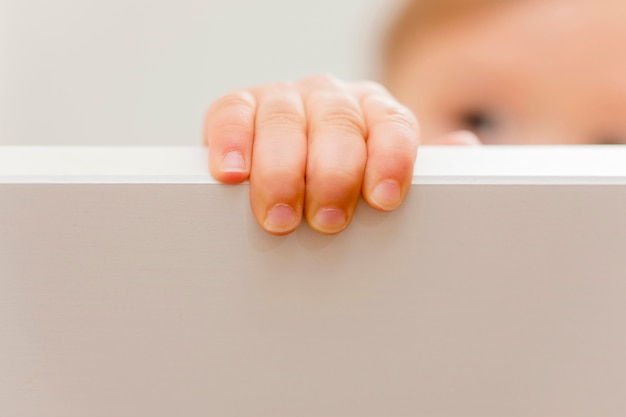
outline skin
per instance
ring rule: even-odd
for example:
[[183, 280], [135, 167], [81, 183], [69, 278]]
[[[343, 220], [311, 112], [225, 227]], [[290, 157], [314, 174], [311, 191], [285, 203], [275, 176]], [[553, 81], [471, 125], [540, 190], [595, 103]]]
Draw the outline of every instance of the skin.
[[426, 34], [418, 32], [388, 69], [388, 85], [391, 92], [374, 82], [347, 83], [326, 75], [291, 83], [282, 82], [234, 92], [220, 98], [210, 107], [205, 120], [204, 141], [210, 150], [210, 171], [215, 178], [228, 184], [250, 180], [250, 204], [260, 227], [277, 236], [293, 232], [304, 218], [314, 230], [326, 234], [340, 233], [349, 225], [361, 194], [372, 208], [389, 212], [400, 205], [410, 186], [419, 141], [425, 144], [575, 144], [626, 143], [626, 55], [623, 51], [626, 38], [626, 3], [621, 0], [530, 0], [504, 4], [430, 29]]
[[485, 144], [577, 144], [626, 143], [626, 24], [626, 2], [619, 0], [525, 0], [494, 6], [490, 10], [443, 25], [425, 34], [414, 33], [407, 49], [389, 69], [389, 87], [396, 97], [420, 116], [422, 143], [434, 143], [441, 134], [458, 129], [471, 129]]
[[373, 208], [391, 211], [400, 204], [409, 188], [418, 144], [418, 127], [414, 114], [399, 103], [380, 85], [368, 82], [344, 83], [330, 76], [318, 76], [295, 83], [279, 83], [233, 93], [219, 99], [208, 111], [205, 128], [205, 141], [209, 146], [211, 174], [224, 183], [238, 183], [249, 178], [251, 207], [262, 229], [277, 235], [287, 234], [296, 229], [304, 216], [311, 227], [320, 233], [333, 234], [344, 230], [350, 222], [361, 194]]

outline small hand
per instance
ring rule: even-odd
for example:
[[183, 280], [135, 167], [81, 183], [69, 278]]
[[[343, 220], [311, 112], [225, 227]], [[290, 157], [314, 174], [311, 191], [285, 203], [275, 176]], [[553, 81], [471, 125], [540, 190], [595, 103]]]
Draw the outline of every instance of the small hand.
[[320, 233], [333, 234], [343, 231], [350, 223], [361, 193], [372, 208], [389, 212], [401, 204], [410, 186], [418, 144], [418, 126], [413, 113], [400, 104], [381, 85], [370, 82], [346, 83], [329, 76], [318, 76], [295, 83], [277, 83], [231, 93], [219, 99], [210, 107], [205, 120], [204, 143], [209, 146], [210, 171], [215, 178], [226, 183], [238, 183], [249, 179], [251, 208], [260, 226], [269, 233], [282, 236], [295, 230], [304, 216], [311, 227]]

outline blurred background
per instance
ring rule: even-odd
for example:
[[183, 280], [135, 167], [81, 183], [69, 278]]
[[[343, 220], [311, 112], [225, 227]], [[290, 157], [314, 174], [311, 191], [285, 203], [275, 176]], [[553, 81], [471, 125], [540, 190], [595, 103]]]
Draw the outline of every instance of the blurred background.
[[390, 0], [319, 0], [306, 2], [289, 0], [179, 0], [175, 1], [125, 0], [0, 0], [0, 145], [199, 145], [203, 113], [214, 99], [230, 90], [282, 79], [293, 80], [326, 71], [350, 80], [375, 77], [381, 35], [389, 18], [397, 9]]

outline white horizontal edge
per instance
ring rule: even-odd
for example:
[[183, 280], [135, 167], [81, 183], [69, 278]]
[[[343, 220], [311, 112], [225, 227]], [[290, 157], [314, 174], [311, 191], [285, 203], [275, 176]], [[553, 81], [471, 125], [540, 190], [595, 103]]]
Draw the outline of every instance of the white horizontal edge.
[[[626, 146], [478, 146], [474, 147], [448, 146], [421, 146], [414, 172], [413, 184], [456, 184], [477, 185], [518, 184], [522, 185], [561, 184], [626, 184]], [[200, 146], [162, 147], [76, 147], [0, 146], [0, 184], [46, 184], [51, 183], [74, 184], [217, 184], [208, 171], [208, 149]]]

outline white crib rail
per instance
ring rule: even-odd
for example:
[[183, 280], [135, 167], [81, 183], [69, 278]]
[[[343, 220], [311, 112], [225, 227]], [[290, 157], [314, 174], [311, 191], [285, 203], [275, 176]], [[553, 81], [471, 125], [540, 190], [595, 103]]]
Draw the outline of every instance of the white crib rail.
[[249, 212], [246, 186], [217, 185], [207, 174], [205, 148], [20, 148], [0, 147], [0, 417], [226, 416], [626, 416], [626, 150], [620, 147], [421, 148], [410, 197], [398, 212], [383, 215], [362, 204], [349, 230], [335, 237], [318, 236], [305, 226], [288, 237], [276, 238], [262, 233]]

